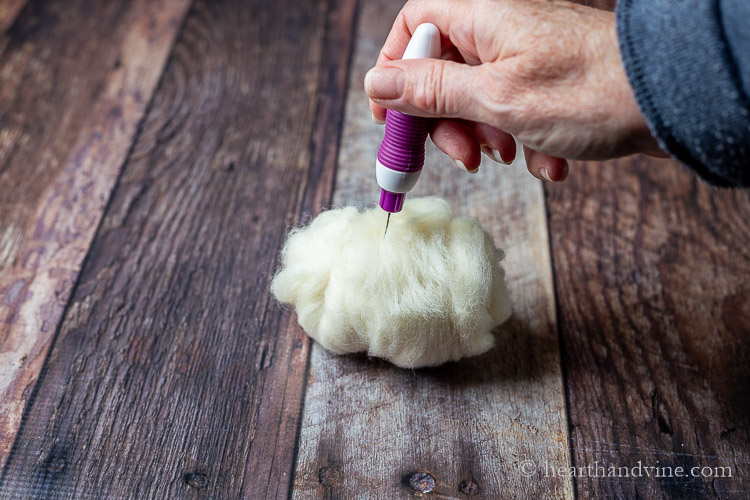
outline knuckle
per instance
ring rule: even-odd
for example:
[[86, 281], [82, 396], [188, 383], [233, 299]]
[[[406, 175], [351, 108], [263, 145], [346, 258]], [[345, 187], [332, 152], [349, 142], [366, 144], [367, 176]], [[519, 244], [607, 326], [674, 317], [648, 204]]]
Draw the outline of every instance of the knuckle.
[[517, 66], [517, 76], [523, 80], [530, 81], [545, 80], [551, 69], [547, 53], [547, 49], [541, 47], [527, 53], [525, 57], [520, 60]]
[[519, 76], [530, 83], [551, 82], [555, 82], [575, 74], [577, 68], [581, 67], [582, 63], [579, 51], [561, 51], [554, 47], [551, 47], [540, 44], [527, 52], [520, 60], [518, 67]]
[[450, 111], [449, 105], [452, 98], [445, 90], [445, 65], [439, 63], [430, 65], [428, 70], [421, 73], [414, 86], [414, 90], [412, 98], [415, 106], [431, 114], [438, 115], [444, 115]]
[[509, 117], [513, 115], [513, 112], [518, 102], [518, 98], [522, 91], [522, 87], [517, 84], [517, 78], [506, 73], [499, 73], [495, 71], [484, 71], [476, 74], [477, 87], [482, 89], [482, 95], [481, 104], [486, 114], [486, 122], [494, 126], [501, 128], [506, 125]]

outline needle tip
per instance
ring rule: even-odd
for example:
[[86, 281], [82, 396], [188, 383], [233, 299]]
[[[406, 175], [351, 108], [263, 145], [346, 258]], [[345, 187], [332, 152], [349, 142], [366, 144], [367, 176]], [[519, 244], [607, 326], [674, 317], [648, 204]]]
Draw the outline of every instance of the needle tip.
[[387, 230], [389, 225], [391, 213], [389, 212], [387, 216], [386, 227], [385, 226], [384, 236], [384, 238], [387, 233]]

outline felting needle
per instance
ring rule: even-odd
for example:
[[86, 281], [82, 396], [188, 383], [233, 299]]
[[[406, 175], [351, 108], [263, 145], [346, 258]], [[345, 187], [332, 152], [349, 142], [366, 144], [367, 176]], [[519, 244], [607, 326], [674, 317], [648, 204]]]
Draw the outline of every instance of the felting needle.
[[[413, 116], [388, 109], [386, 113], [384, 138], [378, 150], [375, 173], [376, 180], [381, 189], [379, 205], [383, 210], [389, 213], [389, 218], [386, 224], [386, 233], [391, 213], [401, 212], [406, 194], [415, 186], [423, 168], [425, 157], [425, 144], [431, 125], [430, 118]], [[441, 36], [437, 27], [430, 23], [423, 23], [416, 28], [405, 50], [402, 59], [441, 58]]]
[[389, 224], [391, 214], [389, 211], [387, 214], [387, 220], [384, 233], [384, 238], [385, 238]]

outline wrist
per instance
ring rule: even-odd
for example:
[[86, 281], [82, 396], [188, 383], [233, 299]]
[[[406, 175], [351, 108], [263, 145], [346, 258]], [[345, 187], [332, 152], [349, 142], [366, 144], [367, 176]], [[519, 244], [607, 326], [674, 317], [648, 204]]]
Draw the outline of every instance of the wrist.
[[626, 71], [618, 38], [613, 16], [612, 35], [614, 42], [613, 50], [616, 55], [615, 67], [613, 71], [621, 83], [623, 96], [620, 113], [626, 125], [624, 130], [625, 134], [625, 154], [642, 153], [660, 157], [668, 157], [660, 145], [658, 140], [651, 129], [637, 98]]

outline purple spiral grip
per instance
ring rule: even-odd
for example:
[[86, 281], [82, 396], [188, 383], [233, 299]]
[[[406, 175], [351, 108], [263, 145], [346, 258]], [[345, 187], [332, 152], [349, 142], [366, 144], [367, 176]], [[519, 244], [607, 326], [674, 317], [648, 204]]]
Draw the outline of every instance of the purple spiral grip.
[[[418, 172], [423, 168], [425, 157], [425, 144], [432, 120], [426, 118], [413, 116], [396, 111], [387, 110], [386, 114], [385, 135], [378, 152], [378, 161], [385, 167], [396, 172]], [[401, 211], [405, 197], [405, 192], [393, 192], [383, 187], [380, 199], [380, 207], [384, 210], [392, 213]]]

